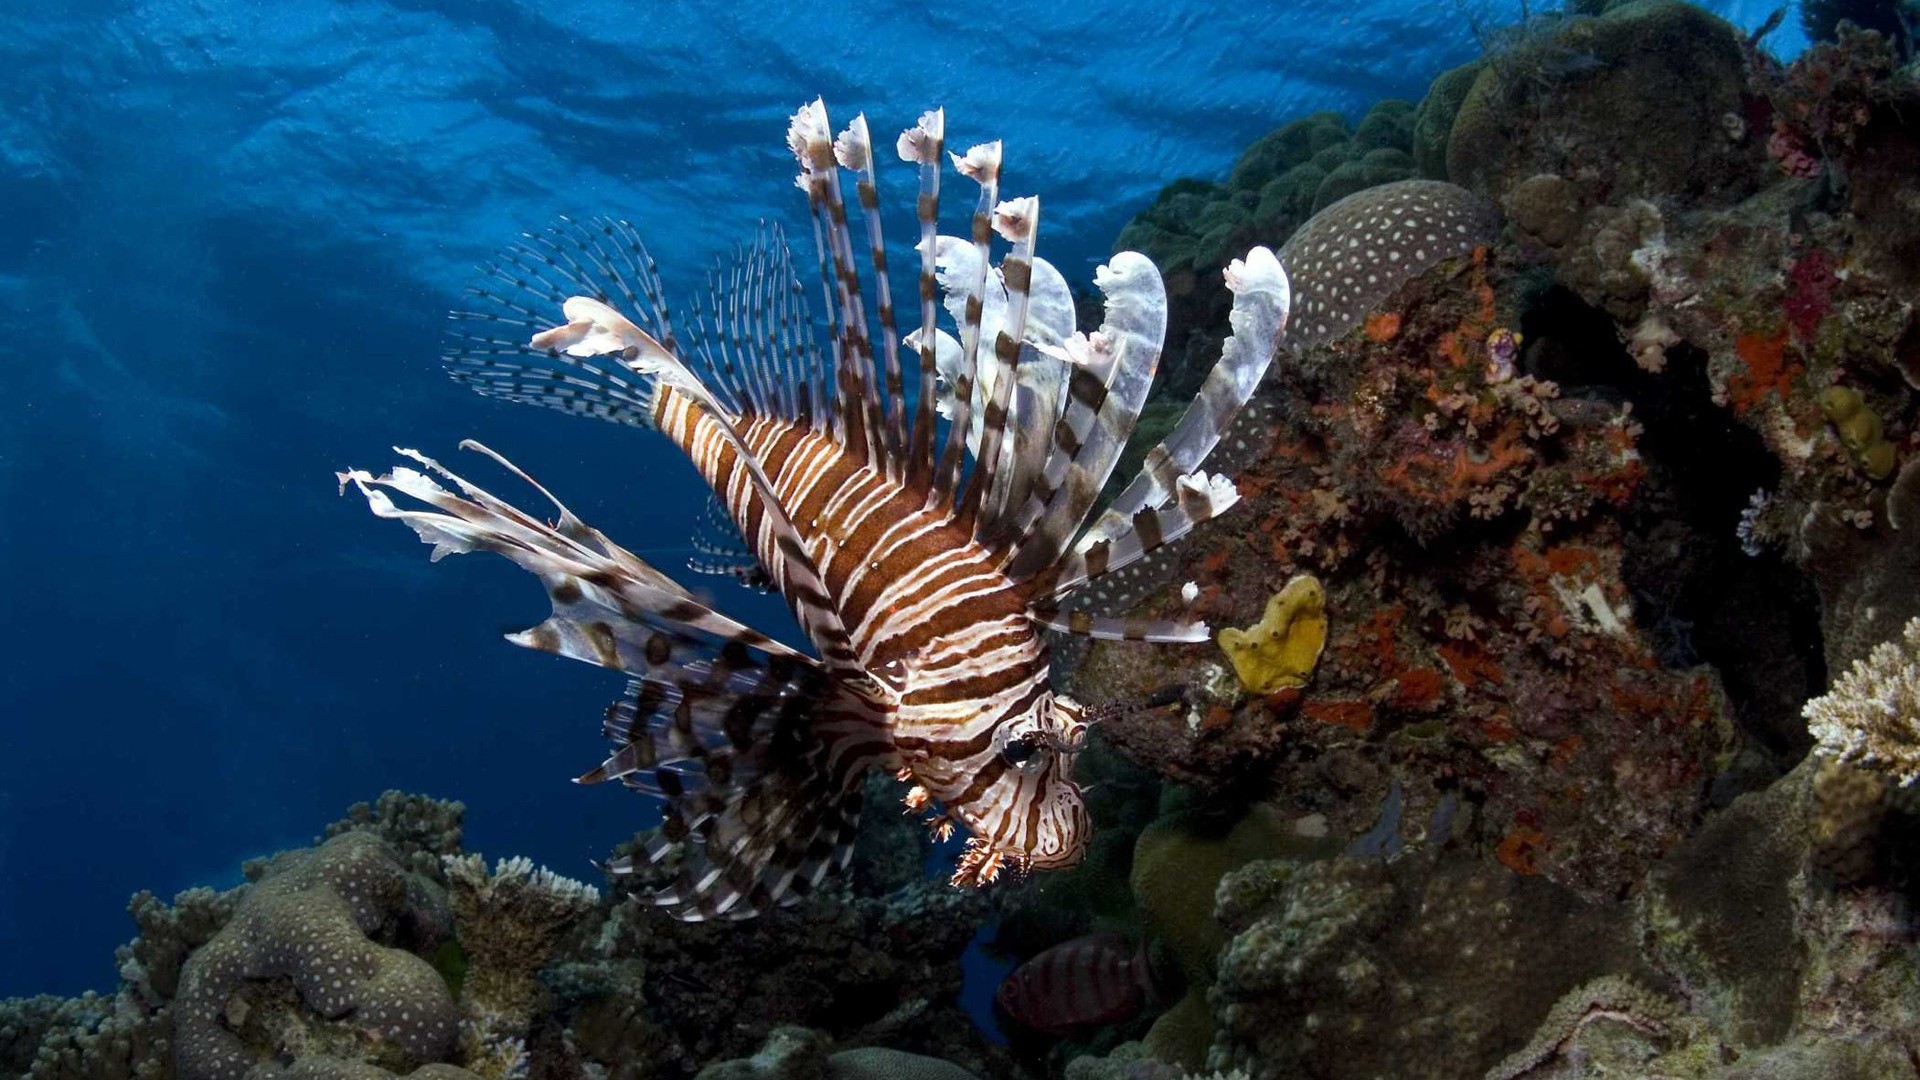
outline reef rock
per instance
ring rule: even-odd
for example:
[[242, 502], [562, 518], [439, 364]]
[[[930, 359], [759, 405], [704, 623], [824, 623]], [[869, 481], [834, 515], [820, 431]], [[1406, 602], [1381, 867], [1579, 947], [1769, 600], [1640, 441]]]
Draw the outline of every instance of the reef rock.
[[1677, 0], [1638, 0], [1611, 6], [1600, 16], [1571, 15], [1547, 19], [1520, 33], [1483, 63], [1459, 106], [1446, 143], [1447, 178], [1499, 202], [1523, 179], [1543, 172], [1563, 176], [1610, 199], [1662, 197], [1695, 200], [1751, 191], [1763, 178], [1761, 140], [1734, 136], [1724, 118], [1746, 116], [1748, 66], [1741, 35], [1724, 20]]

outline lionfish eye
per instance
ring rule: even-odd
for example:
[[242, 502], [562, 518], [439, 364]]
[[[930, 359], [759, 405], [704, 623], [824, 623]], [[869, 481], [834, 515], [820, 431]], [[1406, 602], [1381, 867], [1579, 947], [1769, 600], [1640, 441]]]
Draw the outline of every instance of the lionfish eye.
[[1020, 766], [1032, 759], [1038, 748], [1033, 743], [1023, 738], [1008, 743], [1000, 751], [1001, 758], [1009, 765]]

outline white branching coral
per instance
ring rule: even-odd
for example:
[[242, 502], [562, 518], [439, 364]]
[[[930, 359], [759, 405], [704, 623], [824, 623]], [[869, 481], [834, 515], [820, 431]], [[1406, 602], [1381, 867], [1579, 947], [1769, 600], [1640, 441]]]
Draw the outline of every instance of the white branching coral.
[[442, 860], [460, 944], [469, 963], [458, 1004], [463, 1015], [460, 1036], [465, 1058], [487, 1080], [519, 1080], [526, 1075], [525, 1039], [545, 993], [536, 977], [576, 924], [594, 912], [600, 899], [598, 889], [538, 867], [525, 858], [501, 859], [490, 874], [479, 854], [447, 855]]
[[1907, 787], [1920, 777], [1920, 617], [1907, 622], [1899, 639], [1881, 643], [1834, 682], [1828, 693], [1809, 701], [1802, 712], [1820, 749], [1841, 762], [1879, 771]]

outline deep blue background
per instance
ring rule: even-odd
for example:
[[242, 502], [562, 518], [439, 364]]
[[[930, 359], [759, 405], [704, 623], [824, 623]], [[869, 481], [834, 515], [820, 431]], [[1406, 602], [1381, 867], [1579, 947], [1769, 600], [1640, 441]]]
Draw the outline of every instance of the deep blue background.
[[[1318, 108], [1358, 115], [1378, 97], [1420, 97], [1432, 75], [1477, 53], [1462, 4], [1322, 1], [1213, 7], [1176, 0], [1058, 4], [1025, 21], [957, 3], [911, 22], [888, 3], [766, 0], [740, 5], [592, 0], [66, 0], [0, 12], [0, 805], [0, 996], [109, 986], [129, 893], [235, 882], [240, 859], [307, 841], [348, 804], [393, 786], [465, 799], [470, 849], [527, 855], [574, 875], [640, 822], [646, 806], [620, 790], [574, 790], [566, 779], [599, 759], [597, 720], [618, 679], [502, 644], [497, 637], [545, 614], [539, 589], [499, 559], [465, 558], [432, 568], [411, 533], [334, 494], [334, 468], [389, 465], [395, 441], [452, 460], [457, 439], [474, 435], [509, 453], [610, 534], [676, 572], [705, 489], [658, 437], [480, 400], [446, 380], [435, 361], [442, 314], [470, 266], [514, 234], [564, 213], [618, 212], [641, 225], [670, 280], [692, 287], [706, 264], [762, 217], [798, 218], [783, 123], [799, 102], [823, 93], [840, 121], [865, 108], [884, 143], [933, 103], [948, 107], [950, 146], [1007, 139], [1007, 193], [1044, 196], [1043, 254], [1084, 279], [1127, 219], [1176, 175], [1220, 175], [1242, 146], [1279, 123]], [[725, 588], [722, 605], [761, 620], [780, 608]], [[1775, 0], [1734, 0], [1717, 7], [1750, 28]], [[903, 201], [912, 181], [896, 172], [882, 180]]]

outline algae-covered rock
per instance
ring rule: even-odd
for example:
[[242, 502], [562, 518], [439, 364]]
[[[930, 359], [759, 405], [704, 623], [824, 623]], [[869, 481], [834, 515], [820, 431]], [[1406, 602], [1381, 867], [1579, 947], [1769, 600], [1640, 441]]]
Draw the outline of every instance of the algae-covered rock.
[[[1725, 115], [1741, 116], [1747, 88], [1747, 63], [1740, 34], [1726, 21], [1678, 0], [1638, 0], [1612, 7], [1599, 17], [1570, 17], [1549, 23], [1485, 62], [1460, 105], [1445, 145], [1449, 179], [1499, 200], [1523, 177], [1554, 172], [1608, 193], [1610, 198], [1632, 197], [1729, 200], [1753, 190], [1765, 177], [1758, 140], [1729, 138]], [[1432, 160], [1433, 143], [1427, 139], [1423, 165]]]
[[[342, 832], [315, 850], [290, 852], [274, 858], [235, 909], [230, 922], [186, 961], [173, 1011], [177, 1069], [182, 1080], [220, 1080], [241, 1075], [256, 1061], [270, 1060], [302, 1045], [333, 1054], [363, 1039], [376, 1064], [393, 1072], [448, 1058], [455, 1046], [457, 1014], [446, 984], [424, 958], [378, 941], [393, 934], [419, 896], [399, 855], [371, 831]], [[336, 1035], [313, 1024], [337, 1020], [345, 1027]]]
[[1509, 218], [1518, 234], [1549, 249], [1560, 248], [1572, 240], [1580, 225], [1580, 199], [1575, 185], [1561, 176], [1543, 173], [1530, 177], [1516, 185], [1507, 196], [1506, 205]]
[[1785, 1037], [1793, 1021], [1800, 978], [1807, 962], [1806, 947], [1795, 932], [1795, 914], [1789, 886], [1807, 853], [1802, 809], [1807, 778], [1804, 771], [1761, 792], [1743, 795], [1667, 856], [1649, 875], [1639, 906], [1646, 941], [1654, 962], [1693, 989], [1694, 1009], [1741, 1045], [1766, 1045]]
[[1213, 981], [1215, 960], [1228, 935], [1215, 917], [1216, 891], [1227, 873], [1256, 860], [1311, 857], [1328, 853], [1325, 838], [1301, 835], [1271, 807], [1257, 806], [1242, 818], [1230, 822], [1196, 809], [1173, 810], [1142, 831], [1135, 848], [1131, 884], [1145, 930], [1166, 944], [1181, 969], [1188, 993], [1157, 1020], [1144, 1041], [1150, 1057], [1196, 1069], [1204, 1062], [1215, 1024], [1207, 1003], [1207, 991]]
[[1220, 885], [1224, 908], [1230, 892], [1250, 892], [1234, 903], [1241, 926], [1220, 955], [1217, 981], [1209, 999], [1220, 1025], [1208, 1068], [1243, 1068], [1263, 1076], [1307, 1075], [1332, 1080], [1393, 1076], [1399, 1080], [1443, 1080], [1480, 1075], [1528, 1039], [1556, 998], [1575, 986], [1604, 974], [1643, 972], [1635, 959], [1624, 908], [1584, 903], [1569, 890], [1468, 856], [1414, 853], [1395, 860], [1347, 858], [1301, 864], [1258, 882], [1264, 864], [1251, 864]]
[[883, 1047], [865, 1047], [842, 1051], [829, 1056], [826, 1065], [826, 1080], [979, 1080], [971, 1072], [947, 1061]]

